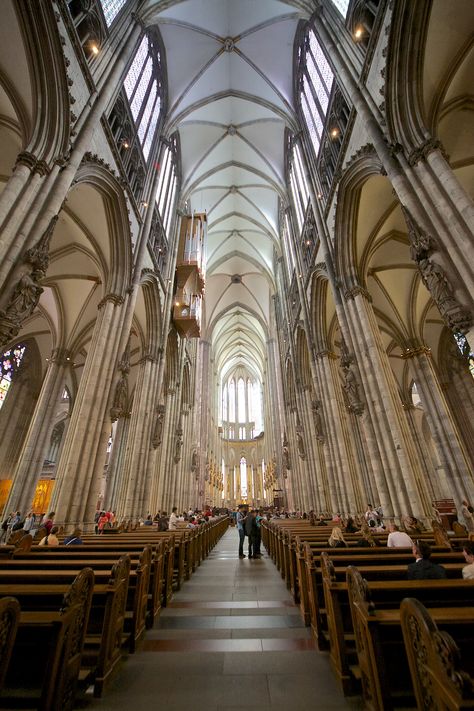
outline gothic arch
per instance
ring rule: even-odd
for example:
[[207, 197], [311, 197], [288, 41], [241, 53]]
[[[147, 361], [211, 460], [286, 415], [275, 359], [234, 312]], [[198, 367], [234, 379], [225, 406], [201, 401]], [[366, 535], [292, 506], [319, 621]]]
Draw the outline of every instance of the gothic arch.
[[336, 275], [345, 289], [349, 290], [358, 284], [362, 285], [363, 275], [360, 274], [357, 253], [357, 220], [362, 189], [367, 181], [373, 176], [382, 174], [382, 165], [372, 145], [368, 145], [361, 149], [362, 154], [349, 163], [345, 169], [338, 188], [335, 224], [335, 246], [334, 250]]
[[63, 52], [54, 6], [50, 3], [34, 2], [32, 3], [14, 3], [18, 22], [23, 39], [22, 44], [25, 52], [29, 73], [28, 80], [31, 84], [32, 102], [31, 122], [25, 123], [23, 110], [22, 114], [22, 130], [26, 139], [24, 149], [40, 160], [44, 161], [48, 164], [68, 152], [71, 127], [71, 115], [70, 108], [72, 101], [68, 86], [73, 83], [67, 75], [65, 58]]
[[74, 183], [73, 190], [82, 185], [88, 185], [98, 191], [102, 198], [106, 215], [108, 231], [108, 248], [110, 255], [108, 272], [105, 276], [104, 284], [105, 292], [124, 297], [127, 289], [130, 285], [132, 258], [132, 248], [128, 210], [123, 189], [118, 180], [107, 167], [103, 166], [96, 157], [87, 154], [79, 168]]

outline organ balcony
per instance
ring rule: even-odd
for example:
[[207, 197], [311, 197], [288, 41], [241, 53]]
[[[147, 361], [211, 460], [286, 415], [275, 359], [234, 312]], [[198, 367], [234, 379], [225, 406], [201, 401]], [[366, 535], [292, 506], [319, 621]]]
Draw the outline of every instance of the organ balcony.
[[174, 296], [173, 319], [176, 327], [180, 335], [189, 338], [201, 337], [201, 321], [202, 301], [205, 287], [204, 276], [205, 263], [204, 250], [207, 233], [207, 217], [205, 213], [195, 213], [182, 218], [178, 248], [176, 271], [176, 291]]
[[177, 270], [178, 288], [183, 288], [188, 279], [192, 276], [196, 277], [197, 294], [204, 292], [205, 268], [205, 254], [204, 250], [207, 236], [207, 217], [205, 213], [194, 213], [193, 215], [184, 217], [181, 222], [181, 226], [177, 258]]
[[201, 331], [202, 294], [188, 294], [183, 290], [178, 290], [175, 297], [173, 312], [173, 318], [177, 331], [181, 336], [189, 338], [196, 338], [200, 337]]

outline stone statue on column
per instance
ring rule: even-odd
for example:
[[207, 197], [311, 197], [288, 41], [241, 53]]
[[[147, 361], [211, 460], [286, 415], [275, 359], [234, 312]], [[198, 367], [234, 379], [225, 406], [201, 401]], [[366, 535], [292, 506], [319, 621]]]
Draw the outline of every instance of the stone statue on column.
[[161, 445], [162, 441], [163, 426], [165, 413], [165, 409], [164, 405], [158, 405], [156, 408], [156, 418], [153, 432], [152, 441], [152, 445], [155, 450]]
[[282, 456], [283, 472], [284, 476], [287, 471], [291, 470], [291, 462], [288, 441], [285, 433], [282, 448]]
[[472, 314], [454, 295], [454, 288], [440, 264], [433, 259], [432, 255], [436, 248], [436, 241], [421, 229], [409, 212], [403, 205], [402, 210], [407, 224], [410, 247], [410, 255], [417, 264], [423, 281], [431, 296], [451, 331], [465, 333], [472, 325]]
[[344, 381], [342, 385], [345, 394], [347, 409], [357, 415], [361, 414], [365, 408], [360, 393], [360, 386], [358, 373], [356, 373], [353, 356], [350, 355], [343, 340], [341, 350], [342, 350], [340, 363]]
[[180, 426], [176, 430], [175, 449], [174, 460], [177, 464], [181, 459], [181, 452], [183, 444], [183, 431]]
[[120, 377], [115, 388], [113, 403], [110, 412], [111, 421], [114, 422], [120, 417], [127, 417], [129, 413], [128, 402], [128, 377], [130, 370], [130, 340], [129, 340], [121, 360], [118, 365], [118, 369], [120, 373]]
[[460, 304], [454, 295], [454, 289], [441, 266], [436, 262], [431, 259], [425, 258], [418, 262], [418, 267], [424, 284], [429, 291], [439, 310], [451, 330], [455, 332], [466, 332], [472, 324], [472, 316], [470, 312]]
[[296, 432], [298, 452], [299, 457], [304, 461], [306, 459], [306, 455], [303, 434], [303, 428], [300, 422], [297, 422], [296, 427]]
[[317, 441], [322, 442], [324, 441], [323, 427], [322, 422], [321, 411], [321, 401], [315, 399], [312, 403], [312, 407], [313, 419], [316, 437]]
[[26, 251], [23, 258], [23, 265], [21, 273], [17, 278], [9, 297], [4, 306], [0, 306], [0, 347], [4, 346], [18, 334], [25, 319], [32, 314], [38, 303], [40, 297], [44, 290], [40, 285], [40, 281], [45, 277], [49, 262], [49, 243], [59, 215], [55, 215], [50, 222], [38, 243]]

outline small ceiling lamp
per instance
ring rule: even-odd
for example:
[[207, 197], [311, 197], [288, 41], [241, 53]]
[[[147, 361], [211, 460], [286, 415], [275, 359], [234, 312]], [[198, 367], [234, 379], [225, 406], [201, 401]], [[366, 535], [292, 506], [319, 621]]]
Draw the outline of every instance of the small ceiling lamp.
[[96, 42], [92, 41], [90, 44], [90, 49], [93, 55], [97, 56], [99, 53], [99, 48]]
[[130, 146], [129, 142], [125, 139], [122, 142], [122, 144], [123, 148], [128, 149]]
[[338, 127], [335, 127], [330, 130], [330, 135], [333, 140], [337, 139], [339, 137], [340, 133], [340, 131]]
[[355, 41], [359, 41], [362, 39], [364, 32], [363, 26], [359, 25], [355, 28], [354, 33], [354, 39]]

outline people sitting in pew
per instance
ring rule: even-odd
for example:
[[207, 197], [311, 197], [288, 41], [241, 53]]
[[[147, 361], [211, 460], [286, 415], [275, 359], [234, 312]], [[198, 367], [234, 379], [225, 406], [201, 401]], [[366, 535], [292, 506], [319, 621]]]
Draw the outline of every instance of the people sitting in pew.
[[82, 529], [78, 527], [74, 529], [73, 533], [65, 537], [63, 544], [67, 546], [72, 545], [83, 545], [83, 539], [81, 538], [82, 534]]
[[315, 525], [320, 526], [327, 526], [326, 521], [323, 514], [320, 514], [318, 523]]
[[356, 533], [358, 530], [356, 526], [352, 517], [348, 515], [348, 517], [345, 524], [344, 531], [346, 533]]
[[347, 543], [344, 538], [341, 528], [336, 526], [332, 530], [331, 535], [328, 540], [328, 546], [337, 548], [338, 547], [347, 547]]
[[44, 516], [41, 522], [41, 526], [46, 529], [48, 535], [52, 531], [55, 514], [54, 510], [48, 514]]
[[462, 575], [464, 579], [474, 580], [474, 542], [470, 541], [466, 541], [463, 545], [463, 554], [465, 559], [468, 564], [462, 570]]
[[405, 532], [399, 530], [398, 526], [393, 523], [388, 526], [389, 534], [387, 540], [387, 547], [396, 547], [407, 548], [413, 546], [413, 542], [409, 535]]
[[39, 543], [40, 546], [46, 546], [50, 547], [59, 546], [59, 540], [57, 536], [59, 530], [59, 526], [53, 526], [50, 533], [45, 536]]
[[409, 534], [418, 534], [424, 532], [424, 527], [422, 523], [414, 516], [409, 514], [402, 517], [402, 522], [406, 532]]
[[369, 527], [364, 521], [361, 525], [361, 531], [360, 529], [361, 538], [356, 541], [355, 547], [376, 547], [377, 543], [373, 537]]
[[413, 554], [415, 557], [415, 563], [408, 565], [407, 576], [409, 580], [438, 579], [443, 579], [448, 576], [444, 567], [438, 564], [433, 563], [430, 559], [431, 555], [431, 548], [429, 544], [422, 540], [417, 540], [413, 546]]

